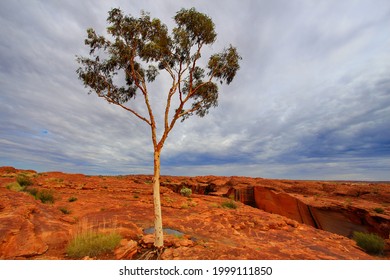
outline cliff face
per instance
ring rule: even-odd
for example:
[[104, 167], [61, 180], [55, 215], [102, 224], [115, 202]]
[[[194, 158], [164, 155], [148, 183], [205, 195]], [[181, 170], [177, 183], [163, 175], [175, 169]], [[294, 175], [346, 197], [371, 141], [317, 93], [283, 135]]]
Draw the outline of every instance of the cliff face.
[[344, 236], [351, 237], [354, 231], [370, 232], [374, 232], [387, 239], [389, 235], [388, 227], [389, 222], [384, 219], [379, 219], [371, 216], [367, 210], [354, 207], [344, 207], [332, 204], [320, 206], [315, 205], [286, 193], [276, 191], [262, 187], [254, 187], [254, 196], [257, 207], [268, 212], [282, 215], [295, 220], [301, 223]]
[[273, 190], [262, 187], [254, 187], [254, 196], [255, 204], [258, 208], [270, 213], [274, 213], [288, 217], [302, 223], [312, 226], [317, 227], [317, 223], [315, 219], [309, 206], [308, 206], [301, 201], [290, 195], [286, 193], [282, 192], [277, 192]]
[[204, 177], [170, 177], [163, 184], [178, 193], [183, 186], [190, 188], [196, 193], [227, 197], [270, 213], [281, 215], [312, 227], [345, 236], [350, 238], [354, 231], [373, 232], [388, 240], [390, 229], [390, 188], [389, 184], [357, 182], [323, 182], [280, 180], [272, 180], [259, 178], [237, 177], [219, 177], [208, 176]]

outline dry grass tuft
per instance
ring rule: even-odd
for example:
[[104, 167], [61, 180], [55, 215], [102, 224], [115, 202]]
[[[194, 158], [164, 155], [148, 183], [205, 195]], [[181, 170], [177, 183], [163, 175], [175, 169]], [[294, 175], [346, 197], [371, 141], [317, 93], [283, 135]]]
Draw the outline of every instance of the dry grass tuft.
[[83, 221], [79, 229], [74, 237], [70, 242], [66, 250], [68, 257], [78, 259], [85, 257], [95, 257], [100, 255], [106, 253], [113, 251], [119, 244], [122, 238], [120, 234], [116, 232], [115, 227], [112, 231], [107, 231], [106, 226], [107, 223], [104, 220], [103, 225], [99, 224], [97, 229], [94, 229], [87, 221]]

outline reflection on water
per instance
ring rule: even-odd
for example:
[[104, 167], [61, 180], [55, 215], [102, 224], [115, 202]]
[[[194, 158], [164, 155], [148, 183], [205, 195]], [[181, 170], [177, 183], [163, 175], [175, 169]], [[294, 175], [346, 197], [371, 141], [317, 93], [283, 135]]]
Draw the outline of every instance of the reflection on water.
[[[185, 234], [181, 232], [170, 228], [164, 228], [163, 231], [166, 234], [174, 235], [180, 237], [184, 235]], [[151, 227], [143, 230], [144, 234], [153, 234], [155, 230], [154, 227]]]

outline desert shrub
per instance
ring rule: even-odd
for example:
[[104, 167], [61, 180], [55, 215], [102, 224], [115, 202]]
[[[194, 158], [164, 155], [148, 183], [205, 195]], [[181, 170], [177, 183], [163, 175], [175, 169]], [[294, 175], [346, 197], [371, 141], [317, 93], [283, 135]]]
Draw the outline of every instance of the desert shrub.
[[181, 209], [186, 209], [190, 208], [190, 207], [187, 203], [183, 203], [181, 206]]
[[192, 195], [192, 190], [190, 188], [184, 187], [180, 190], [180, 193], [182, 196], [189, 197]]
[[383, 253], [383, 252], [385, 245], [384, 239], [377, 235], [372, 233], [354, 232], [353, 234], [353, 238], [356, 242], [357, 245], [363, 249], [368, 253], [373, 254], [379, 254]]
[[377, 213], [381, 214], [384, 213], [384, 209], [379, 207], [377, 208], [372, 209]]
[[68, 209], [64, 207], [59, 208], [59, 209], [63, 214], [67, 214], [66, 215], [71, 213], [72, 212]]
[[35, 188], [28, 187], [24, 189], [24, 191], [30, 194], [36, 198], [38, 192], [39, 191]]
[[70, 202], [74, 202], [78, 200], [76, 197], [71, 197], [67, 200]]
[[24, 190], [24, 186], [23, 188], [18, 182], [12, 182], [14, 183], [10, 183], [6, 185], [6, 188], [13, 191], [22, 191]]
[[228, 201], [224, 201], [222, 204], [223, 209], [224, 208], [235, 209], [238, 207], [236, 203], [232, 200], [226, 200]]
[[37, 193], [35, 197], [40, 200], [41, 200], [42, 203], [54, 203], [54, 196], [52, 191], [50, 190], [42, 190]]
[[18, 182], [20, 186], [24, 187], [32, 185], [33, 183], [31, 179], [31, 178], [24, 174], [18, 174], [16, 178], [17, 184]]
[[106, 234], [95, 232], [88, 231], [75, 236], [73, 240], [69, 244], [66, 250], [66, 252], [70, 258], [82, 258], [86, 256], [93, 257], [97, 256], [101, 254], [109, 252], [115, 249], [115, 248], [119, 243], [122, 238], [119, 234], [115, 232]]

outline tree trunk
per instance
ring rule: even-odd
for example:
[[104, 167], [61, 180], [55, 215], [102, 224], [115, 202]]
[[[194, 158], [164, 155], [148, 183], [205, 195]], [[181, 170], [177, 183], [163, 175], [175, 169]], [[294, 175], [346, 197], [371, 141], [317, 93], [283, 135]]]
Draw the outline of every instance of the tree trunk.
[[153, 189], [154, 207], [155, 225], [154, 223], [155, 229], [155, 237], [154, 246], [157, 248], [162, 248], [164, 244], [163, 239], [162, 215], [161, 211], [160, 190], [160, 154], [161, 150], [155, 149], [154, 154], [154, 166]]

